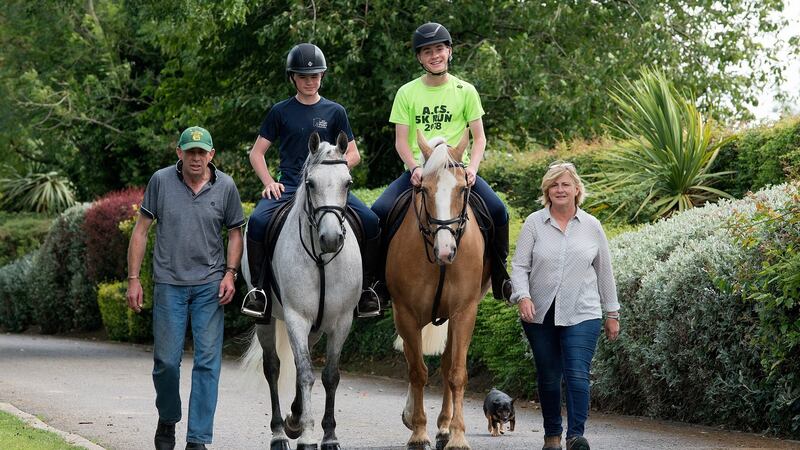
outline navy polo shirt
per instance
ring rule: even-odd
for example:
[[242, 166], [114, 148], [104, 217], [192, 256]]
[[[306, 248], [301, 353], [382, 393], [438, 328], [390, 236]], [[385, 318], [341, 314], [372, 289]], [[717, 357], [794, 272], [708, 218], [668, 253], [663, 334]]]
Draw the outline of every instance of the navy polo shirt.
[[151, 178], [146, 188], [140, 209], [140, 213], [156, 221], [156, 238], [153, 259], [153, 277], [155, 282], [177, 285], [198, 285], [223, 279], [226, 262], [226, 254], [222, 237], [222, 225], [230, 230], [244, 226], [245, 221], [239, 194], [233, 179], [209, 163], [211, 178], [196, 195], [185, 183], [182, 174], [182, 160], [175, 165], [158, 170]]
[[345, 108], [339, 104], [323, 97], [316, 103], [312, 105], [301, 104], [294, 96], [274, 105], [271, 109], [262, 123], [259, 133], [262, 137], [274, 144], [278, 141], [279, 147], [279, 173], [277, 179], [288, 187], [297, 187], [301, 181], [302, 168], [309, 152], [308, 147], [308, 142], [312, 132], [316, 131], [320, 136], [321, 140], [334, 144], [340, 131], [344, 131], [349, 141], [354, 139]]

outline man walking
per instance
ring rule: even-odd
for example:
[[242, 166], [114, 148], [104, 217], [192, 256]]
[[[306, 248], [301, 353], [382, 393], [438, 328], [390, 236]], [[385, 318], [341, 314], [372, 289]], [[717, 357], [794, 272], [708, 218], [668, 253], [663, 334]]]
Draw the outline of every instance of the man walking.
[[[180, 366], [187, 325], [190, 321], [195, 350], [191, 391], [188, 412], [187, 449], [206, 449], [205, 444], [211, 443], [221, 364], [223, 335], [223, 306], [231, 301], [235, 290], [234, 284], [242, 255], [243, 241], [241, 228], [245, 223], [239, 193], [231, 177], [217, 170], [211, 162], [215, 153], [211, 136], [207, 130], [199, 127], [189, 127], [181, 134], [176, 152], [179, 159], [176, 165], [157, 170], [149, 181], [128, 248], [128, 285], [127, 298], [129, 307], [138, 313], [142, 307], [143, 294], [139, 274], [147, 242], [147, 233], [151, 223], [156, 222], [156, 238], [153, 261], [154, 299], [153, 303], [154, 365], [152, 374], [156, 392], [156, 405], [159, 416], [154, 442], [157, 450], [175, 448], [175, 424], [181, 419]], [[223, 224], [228, 230], [227, 258], [222, 233]]]

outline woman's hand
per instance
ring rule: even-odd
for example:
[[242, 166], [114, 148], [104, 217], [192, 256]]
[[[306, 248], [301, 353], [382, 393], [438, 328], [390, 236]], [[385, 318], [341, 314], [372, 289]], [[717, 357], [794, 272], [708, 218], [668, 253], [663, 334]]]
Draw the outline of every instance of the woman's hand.
[[535, 308], [531, 299], [529, 298], [522, 298], [518, 304], [520, 319], [528, 323], [532, 323], [535, 315]]
[[606, 318], [604, 326], [606, 335], [609, 340], [613, 341], [617, 339], [619, 334], [620, 328], [619, 319]]
[[281, 196], [281, 194], [285, 189], [283, 184], [278, 182], [272, 182], [265, 187], [262, 192], [262, 198], [275, 199], [279, 199]]

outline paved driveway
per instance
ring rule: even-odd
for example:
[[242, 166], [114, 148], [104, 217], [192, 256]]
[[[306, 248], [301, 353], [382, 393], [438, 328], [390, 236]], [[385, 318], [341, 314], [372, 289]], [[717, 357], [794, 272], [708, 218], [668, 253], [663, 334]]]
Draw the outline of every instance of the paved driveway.
[[[96, 341], [40, 336], [0, 334], [0, 400], [36, 416], [56, 428], [83, 436], [109, 449], [152, 449], [152, 437], [157, 419], [151, 377], [152, 355], [148, 347]], [[410, 434], [400, 422], [406, 387], [405, 383], [392, 379], [343, 374], [337, 401], [338, 436], [344, 449], [403, 448]], [[776, 440], [755, 435], [639, 418], [592, 413], [585, 433], [595, 449], [773, 448], [800, 448], [800, 442]], [[269, 438], [268, 395], [265, 381], [260, 387], [246, 387], [238, 375], [236, 361], [226, 360], [223, 365], [213, 449], [268, 449]], [[517, 404], [517, 430], [497, 438], [489, 437], [482, 411], [482, 398], [473, 397], [465, 400], [467, 436], [474, 449], [540, 449], [543, 437], [540, 412], [530, 403]], [[438, 392], [428, 389], [426, 403], [431, 437], [435, 437], [435, 418], [438, 411]], [[324, 401], [322, 385], [318, 378], [314, 391], [316, 434], [321, 437], [322, 431], [319, 425]], [[188, 399], [191, 355], [185, 355], [182, 391], [185, 418]], [[185, 421], [178, 424], [178, 449], [185, 443]]]

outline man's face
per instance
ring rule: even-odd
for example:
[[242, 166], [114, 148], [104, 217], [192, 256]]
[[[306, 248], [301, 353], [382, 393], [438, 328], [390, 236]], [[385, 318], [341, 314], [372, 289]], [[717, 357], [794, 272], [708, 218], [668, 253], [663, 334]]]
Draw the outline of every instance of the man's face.
[[417, 55], [418, 60], [427, 71], [434, 73], [438, 73], [446, 71], [448, 67], [448, 63], [452, 50], [450, 47], [443, 43], [439, 43], [435, 44], [429, 45], [422, 47]]
[[194, 177], [199, 177], [204, 175], [206, 168], [213, 158], [215, 151], [213, 150], [209, 151], [199, 148], [192, 148], [185, 150], [177, 149], [177, 154], [180, 160], [183, 161], [183, 170], [186, 175]]
[[316, 94], [320, 87], [322, 77], [322, 73], [307, 74], [297, 73], [292, 74], [298, 93], [305, 96], [312, 96]]

